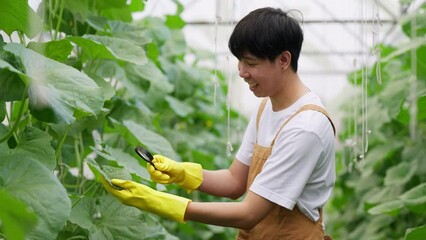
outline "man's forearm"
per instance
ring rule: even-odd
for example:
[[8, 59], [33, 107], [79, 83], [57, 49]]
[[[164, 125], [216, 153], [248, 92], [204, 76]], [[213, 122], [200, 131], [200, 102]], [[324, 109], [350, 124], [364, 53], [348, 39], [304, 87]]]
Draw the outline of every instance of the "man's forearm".
[[251, 229], [263, 219], [273, 208], [275, 204], [249, 191], [243, 202], [190, 202], [186, 210], [184, 219], [190, 221], [195, 221], [214, 225], [244, 229]]
[[188, 206], [185, 215], [185, 220], [192, 221], [200, 222], [202, 223], [235, 228], [248, 229], [252, 228], [252, 224], [250, 224], [250, 219], [243, 214], [250, 211], [244, 208], [248, 207], [240, 202], [191, 202]]
[[203, 170], [203, 182], [198, 190], [215, 196], [226, 197], [233, 199], [236, 199], [240, 197], [245, 193], [246, 189], [246, 184], [248, 172], [248, 166], [245, 165], [236, 160], [235, 160], [229, 169], [211, 171], [207, 170]]

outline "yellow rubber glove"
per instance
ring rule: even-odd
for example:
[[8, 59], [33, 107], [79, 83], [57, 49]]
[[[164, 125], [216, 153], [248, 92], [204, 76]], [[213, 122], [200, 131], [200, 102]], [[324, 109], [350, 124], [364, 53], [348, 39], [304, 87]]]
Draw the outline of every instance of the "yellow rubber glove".
[[116, 186], [123, 189], [119, 190], [110, 185], [103, 177], [101, 180], [106, 190], [120, 200], [123, 204], [135, 207], [141, 210], [150, 212], [161, 216], [170, 219], [183, 223], [184, 221], [184, 216], [187, 207], [190, 201], [192, 200], [166, 193], [157, 191], [147, 186], [128, 180], [112, 179], [111, 183]]
[[198, 188], [201, 184], [203, 180], [203, 170], [201, 165], [196, 163], [184, 162], [177, 162], [161, 155], [154, 155], [153, 162], [157, 169], [158, 170], [154, 169], [151, 165], [147, 165], [147, 168], [152, 180], [155, 182], [163, 184], [175, 183], [186, 189], [189, 193], [190, 192]]

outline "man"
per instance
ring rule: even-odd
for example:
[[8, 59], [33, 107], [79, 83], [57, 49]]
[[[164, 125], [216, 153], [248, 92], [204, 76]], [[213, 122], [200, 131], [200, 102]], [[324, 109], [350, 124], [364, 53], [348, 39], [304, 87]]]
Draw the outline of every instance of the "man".
[[198, 190], [213, 195], [236, 199], [246, 194], [241, 202], [193, 202], [188, 199], [157, 191], [135, 182], [115, 179], [111, 182], [125, 190], [117, 190], [105, 183], [107, 190], [126, 204], [179, 221], [193, 221], [241, 229], [236, 239], [323, 239], [322, 208], [330, 197], [335, 179], [334, 150], [334, 126], [323, 108], [319, 98], [304, 85], [297, 74], [299, 56], [303, 40], [303, 33], [297, 21], [279, 9], [261, 8], [251, 12], [237, 24], [229, 40], [229, 48], [239, 61], [238, 65], [239, 73], [255, 96], [264, 98], [258, 109], [251, 119], [236, 157], [229, 169], [211, 171], [203, 170], [201, 165], [187, 162], [177, 162], [160, 155], [154, 156], [154, 163], [158, 171], [149, 165], [148, 170], [153, 181], [165, 184], [176, 183], [189, 191]]

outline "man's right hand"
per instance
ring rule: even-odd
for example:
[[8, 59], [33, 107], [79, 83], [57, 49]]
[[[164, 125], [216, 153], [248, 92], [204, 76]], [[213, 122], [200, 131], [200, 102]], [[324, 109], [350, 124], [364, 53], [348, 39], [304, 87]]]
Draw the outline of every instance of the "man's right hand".
[[153, 162], [157, 169], [157, 171], [152, 165], [147, 165], [147, 168], [152, 180], [155, 182], [163, 184], [175, 183], [186, 189], [189, 193], [190, 192], [198, 188], [201, 184], [203, 180], [203, 170], [201, 165], [196, 163], [184, 162], [177, 162], [161, 155], [154, 155]]

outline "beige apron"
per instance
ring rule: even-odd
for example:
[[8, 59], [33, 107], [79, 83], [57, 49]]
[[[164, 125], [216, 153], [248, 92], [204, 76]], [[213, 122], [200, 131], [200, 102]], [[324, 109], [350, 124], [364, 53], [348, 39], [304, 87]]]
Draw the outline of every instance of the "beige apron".
[[[322, 211], [320, 208], [320, 219], [316, 222], [311, 221], [306, 215], [302, 213], [296, 205], [292, 211], [278, 205], [275, 205], [273, 210], [258, 224], [252, 230], [240, 230], [236, 239], [239, 240], [245, 239], [262, 240], [270, 240], [274, 239], [287, 240], [321, 240], [325, 239], [322, 223]], [[261, 172], [263, 165], [268, 157], [270, 156], [272, 148], [278, 135], [284, 126], [295, 116], [299, 113], [306, 110], [313, 110], [321, 112], [329, 118], [335, 132], [334, 126], [329, 116], [325, 110], [319, 106], [311, 104], [302, 107], [294, 114], [286, 120], [276, 134], [269, 147], [259, 146], [256, 141], [254, 147], [252, 161], [249, 172], [247, 186], [247, 190], [250, 187], [255, 177]], [[267, 101], [265, 97], [259, 108], [257, 117], [256, 128], [258, 128], [260, 117], [263, 111]]]

